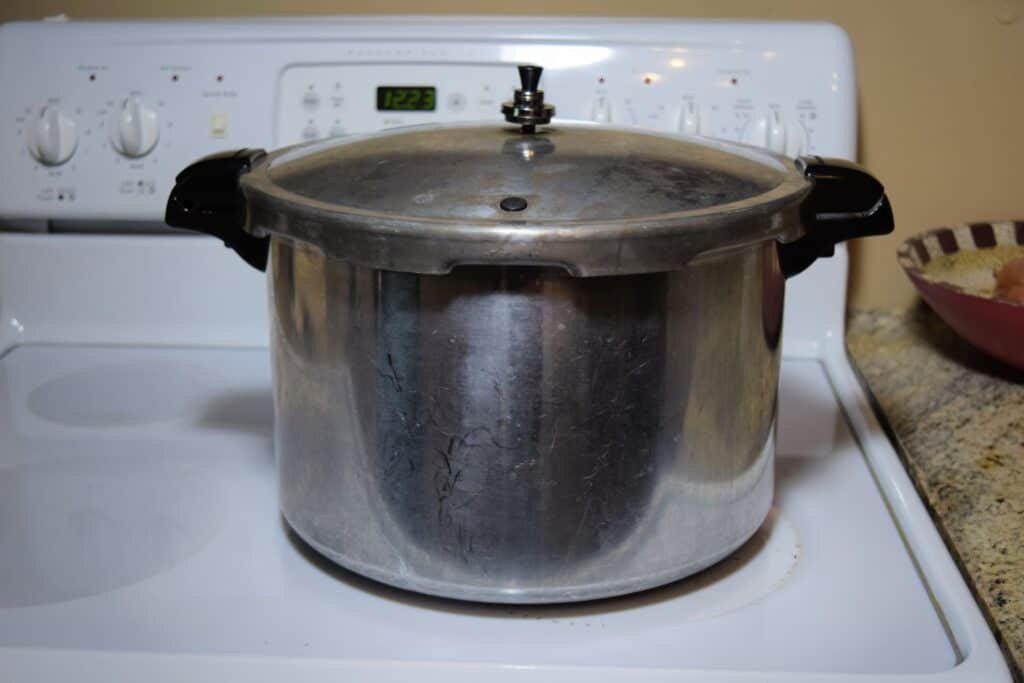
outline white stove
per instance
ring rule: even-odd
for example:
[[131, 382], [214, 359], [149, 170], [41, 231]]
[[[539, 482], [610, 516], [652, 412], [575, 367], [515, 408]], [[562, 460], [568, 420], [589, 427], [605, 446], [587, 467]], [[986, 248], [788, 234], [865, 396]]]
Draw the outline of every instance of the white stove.
[[376, 584], [330, 565], [288, 532], [277, 513], [264, 277], [208, 237], [159, 234], [157, 227], [174, 172], [202, 154], [230, 147], [286, 145], [310, 138], [435, 120], [492, 119], [516, 80], [512, 63], [528, 61], [545, 65], [544, 87], [564, 118], [588, 118], [739, 139], [788, 152], [853, 157], [855, 146], [855, 88], [849, 43], [838, 28], [822, 24], [516, 19], [407, 18], [183, 23], [27, 23], [0, 28], [0, 155], [0, 217], [13, 232], [0, 233], [0, 678], [5, 681], [218, 680], [556, 680], [561, 681], [1010, 680], [1001, 653], [854, 378], [843, 345], [846, 251], [813, 267], [789, 285], [781, 388], [775, 509], [755, 537], [725, 562], [679, 583], [625, 598], [568, 606], [524, 607], [473, 605], [414, 595]]

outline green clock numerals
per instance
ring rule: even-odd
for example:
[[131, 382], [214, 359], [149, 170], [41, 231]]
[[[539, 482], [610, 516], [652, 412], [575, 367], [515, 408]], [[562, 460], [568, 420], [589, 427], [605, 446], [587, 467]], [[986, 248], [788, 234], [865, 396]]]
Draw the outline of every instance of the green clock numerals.
[[436, 88], [432, 86], [378, 86], [377, 91], [377, 111], [434, 111], [436, 107]]

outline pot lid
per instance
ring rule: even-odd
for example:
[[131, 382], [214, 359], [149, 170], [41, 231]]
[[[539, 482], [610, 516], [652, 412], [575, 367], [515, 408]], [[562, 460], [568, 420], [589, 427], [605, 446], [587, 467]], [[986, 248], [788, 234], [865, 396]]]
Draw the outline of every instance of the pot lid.
[[510, 124], [461, 124], [415, 126], [281, 150], [262, 159], [240, 181], [248, 203], [248, 231], [258, 235], [272, 233], [312, 243], [329, 255], [376, 268], [423, 273], [445, 273], [460, 264], [516, 264], [557, 265], [580, 277], [677, 269], [699, 254], [774, 238], [787, 241], [800, 235], [797, 205], [812, 186], [793, 161], [752, 147], [705, 139], [593, 124], [560, 122], [545, 126], [554, 111], [535, 87], [540, 69], [527, 69], [522, 89], [503, 109]]

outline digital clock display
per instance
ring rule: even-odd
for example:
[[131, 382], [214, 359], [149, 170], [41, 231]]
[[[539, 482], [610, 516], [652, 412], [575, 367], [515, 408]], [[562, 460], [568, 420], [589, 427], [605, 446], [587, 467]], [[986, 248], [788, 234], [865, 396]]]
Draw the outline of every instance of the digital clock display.
[[376, 107], [378, 111], [434, 111], [436, 107], [436, 88], [432, 86], [377, 86]]

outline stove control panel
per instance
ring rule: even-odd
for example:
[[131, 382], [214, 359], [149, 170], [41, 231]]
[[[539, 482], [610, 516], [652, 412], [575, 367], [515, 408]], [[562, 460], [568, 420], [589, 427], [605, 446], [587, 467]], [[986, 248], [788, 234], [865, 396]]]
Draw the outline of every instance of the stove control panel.
[[[794, 156], [817, 151], [819, 122], [835, 101], [826, 93], [782, 94], [759, 83], [748, 69], [743, 82], [729, 70], [706, 65], [713, 60], [693, 58], [695, 65], [679, 58], [665, 60], [655, 49], [617, 60], [612, 54], [599, 65], [573, 69], [546, 69], [542, 86], [557, 109], [557, 119], [585, 120], [740, 141]], [[370, 70], [361, 64], [290, 65], [282, 74], [278, 103], [278, 140], [285, 145], [349, 133], [373, 131], [389, 127], [448, 121], [495, 120], [500, 103], [517, 87], [515, 71], [505, 63], [452, 65], [445, 68], [415, 63], [380, 64]], [[634, 63], [642, 57], [640, 69]]]
[[[0, 28], [0, 156], [0, 221], [160, 221], [175, 174], [199, 156], [235, 147], [276, 147], [398, 126], [468, 120], [501, 122], [500, 106], [517, 84], [516, 63], [535, 63], [546, 67], [541, 85], [557, 108], [556, 120], [584, 120], [741, 141], [791, 155], [814, 153], [851, 157], [855, 148], [855, 86], [848, 42], [840, 30], [826, 24], [641, 21], [452, 18], [440, 19], [340, 19], [332, 20], [102, 23], [48, 22], [11, 23]], [[60, 45], [61, 50], [40, 51], [45, 44]]]

